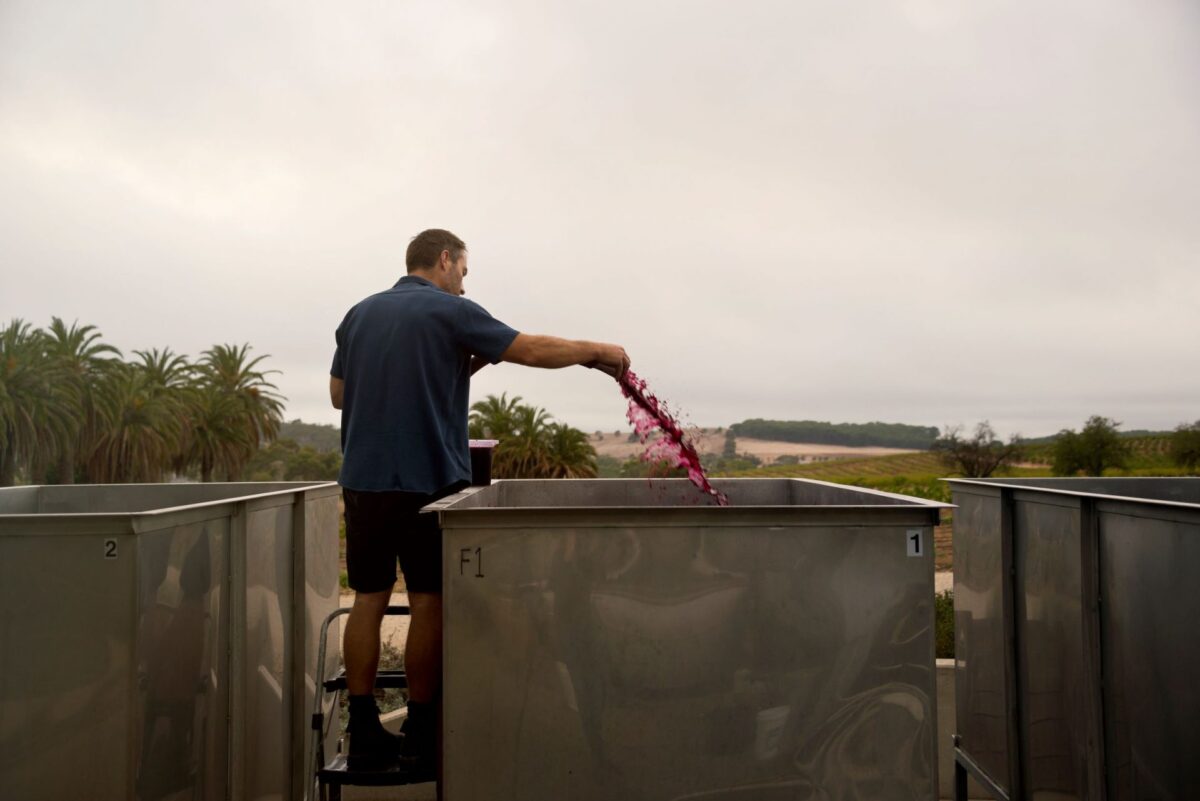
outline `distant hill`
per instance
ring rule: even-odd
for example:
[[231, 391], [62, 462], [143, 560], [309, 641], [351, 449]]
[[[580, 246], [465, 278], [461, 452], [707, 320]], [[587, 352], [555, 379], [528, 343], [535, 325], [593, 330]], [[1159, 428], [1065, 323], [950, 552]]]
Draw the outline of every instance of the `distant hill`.
[[922, 450], [929, 449], [939, 434], [938, 428], [902, 424], [877, 422], [865, 423], [834, 423], [818, 421], [787, 421], [756, 419], [751, 419], [729, 426], [735, 436], [759, 439], [799, 443], [830, 444], [857, 447], [870, 446]]
[[298, 419], [282, 423], [280, 429], [278, 437], [282, 439], [290, 439], [303, 447], [307, 446], [319, 452], [340, 452], [340, 431], [338, 427], [327, 424], [317, 424], [305, 423]]

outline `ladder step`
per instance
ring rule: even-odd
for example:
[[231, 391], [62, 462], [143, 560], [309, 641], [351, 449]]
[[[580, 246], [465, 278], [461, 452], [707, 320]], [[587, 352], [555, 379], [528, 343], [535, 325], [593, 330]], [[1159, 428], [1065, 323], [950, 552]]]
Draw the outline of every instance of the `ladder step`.
[[346, 755], [338, 754], [323, 768], [318, 771], [318, 779], [321, 784], [363, 786], [395, 786], [425, 782], [411, 782], [409, 774], [396, 767], [385, 770], [367, 771], [353, 771], [349, 769]]
[[[381, 689], [403, 689], [407, 688], [406, 674], [403, 670], [397, 669], [395, 670], [379, 670], [376, 677], [375, 687]], [[322, 682], [324, 689], [328, 692], [347, 689], [345, 672], [343, 669], [335, 676]]]

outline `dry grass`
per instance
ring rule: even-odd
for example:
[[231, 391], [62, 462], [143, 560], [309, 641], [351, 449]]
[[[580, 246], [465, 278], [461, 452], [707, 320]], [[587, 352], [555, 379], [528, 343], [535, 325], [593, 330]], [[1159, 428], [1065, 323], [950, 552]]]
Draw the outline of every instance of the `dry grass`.
[[934, 528], [935, 555], [935, 570], [940, 571], [953, 569], [953, 538], [952, 523], [949, 522]]

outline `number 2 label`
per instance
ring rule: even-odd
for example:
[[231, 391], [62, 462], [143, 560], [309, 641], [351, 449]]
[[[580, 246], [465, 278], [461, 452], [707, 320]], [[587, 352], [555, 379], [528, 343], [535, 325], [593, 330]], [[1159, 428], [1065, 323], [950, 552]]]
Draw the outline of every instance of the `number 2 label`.
[[910, 557], [922, 557], [924, 554], [923, 540], [924, 536], [924, 531], [920, 529], [911, 529], [906, 532], [907, 554]]

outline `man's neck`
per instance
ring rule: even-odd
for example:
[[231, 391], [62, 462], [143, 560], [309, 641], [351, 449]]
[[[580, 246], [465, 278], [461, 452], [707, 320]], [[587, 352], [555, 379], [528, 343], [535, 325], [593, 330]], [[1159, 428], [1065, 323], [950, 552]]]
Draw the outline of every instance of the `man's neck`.
[[414, 270], [407, 273], [408, 276], [415, 277], [427, 281], [443, 291], [448, 291], [446, 287], [441, 284], [440, 277], [435, 270]]

